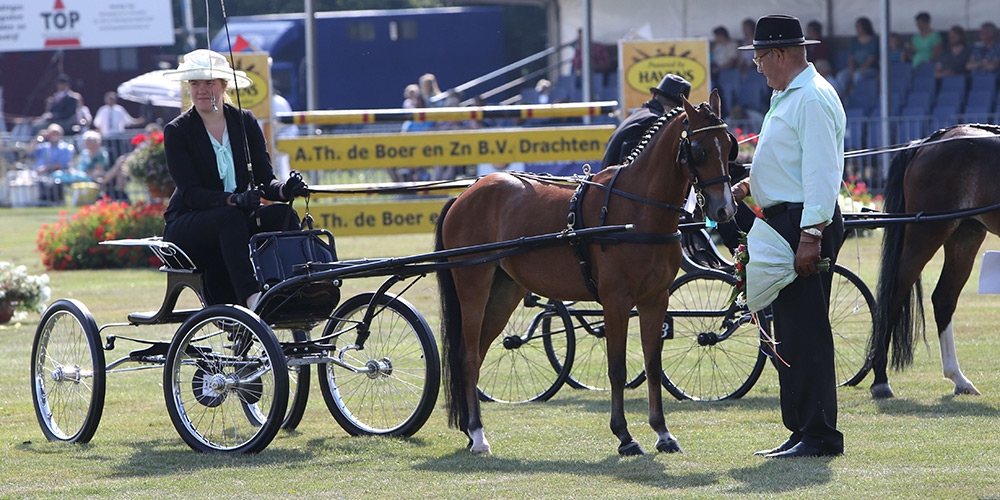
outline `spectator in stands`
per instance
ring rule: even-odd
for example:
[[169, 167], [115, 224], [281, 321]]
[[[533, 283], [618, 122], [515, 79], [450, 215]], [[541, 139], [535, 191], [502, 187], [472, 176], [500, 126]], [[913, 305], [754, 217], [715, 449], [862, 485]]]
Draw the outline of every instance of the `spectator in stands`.
[[542, 78], [536, 83], [535, 88], [537, 95], [537, 104], [549, 104], [553, 102], [551, 93], [552, 89], [552, 83], [547, 79]]
[[906, 43], [902, 35], [896, 33], [892, 33], [889, 38], [888, 57], [890, 65], [896, 63], [906, 63], [910, 61], [906, 48]]
[[908, 48], [911, 62], [915, 68], [925, 62], [936, 62], [940, 56], [942, 51], [942, 40], [940, 34], [931, 28], [931, 18], [928, 12], [920, 12], [915, 17], [915, 21], [918, 31], [911, 38]]
[[822, 61], [826, 61], [826, 66], [832, 69], [832, 65], [830, 61], [830, 54], [828, 44], [822, 35], [822, 25], [819, 21], [813, 20], [808, 23], [806, 29], [806, 38], [817, 41], [821, 43], [807, 46], [807, 59], [819, 67]]
[[403, 92], [404, 100], [401, 106], [404, 109], [413, 109], [417, 100], [420, 95], [420, 87], [416, 84], [408, 84], [404, 89], [404, 94]]
[[143, 124], [144, 119], [132, 117], [128, 111], [117, 102], [117, 94], [113, 91], [109, 91], [104, 96], [104, 104], [97, 111], [94, 117], [93, 122], [94, 127], [105, 137], [121, 134], [129, 127]]
[[64, 133], [73, 133], [73, 128], [77, 123], [77, 111], [81, 100], [79, 94], [70, 88], [70, 79], [68, 75], [60, 74], [56, 80], [56, 90], [46, 101], [46, 110], [40, 118], [39, 127], [43, 128], [51, 124], [58, 124]]
[[966, 75], [966, 66], [970, 58], [971, 50], [966, 40], [964, 30], [961, 26], [955, 25], [948, 30], [948, 46], [942, 53], [935, 67], [935, 76], [938, 78], [954, 75]]
[[862, 16], [857, 19], [855, 25], [857, 36], [851, 40], [847, 63], [847, 67], [842, 69], [837, 73], [835, 86], [839, 95], [844, 96], [849, 95], [849, 90], [861, 80], [878, 77], [878, 65], [879, 43], [874, 31], [872, 23], [869, 18]]
[[[756, 21], [750, 18], [747, 18], [742, 21], [741, 25], [743, 33], [742, 44], [752, 44], [755, 30], [756, 28]], [[753, 61], [754, 53], [747, 51], [741, 51], [740, 66], [743, 73], [749, 71], [756, 72], [756, 66]]]
[[129, 200], [125, 191], [127, 180], [123, 167], [124, 160], [112, 163], [108, 150], [104, 147], [101, 133], [96, 130], [89, 130], [83, 133], [83, 147], [77, 160], [77, 169], [101, 185], [101, 190], [105, 195], [113, 200]]
[[64, 140], [64, 128], [57, 123], [53, 123], [40, 132], [35, 142], [29, 148], [29, 153], [36, 161], [35, 171], [40, 174], [51, 175], [61, 171], [68, 171], [75, 154], [75, 149], [72, 144]]
[[739, 51], [737, 50], [738, 44], [731, 38], [727, 29], [723, 26], [718, 26], [713, 30], [714, 40], [711, 53], [711, 72], [716, 75], [718, 71], [737, 67], [739, 64]]
[[418, 82], [425, 107], [440, 107], [444, 105], [444, 99], [440, 99], [435, 102], [432, 98], [438, 95], [442, 94], [435, 75], [430, 73], [426, 73], [419, 78]]
[[997, 26], [992, 22], [987, 21], [981, 25], [980, 32], [980, 41], [976, 43], [965, 68], [970, 71], [996, 72], [1000, 67], [1000, 44], [997, 40]]

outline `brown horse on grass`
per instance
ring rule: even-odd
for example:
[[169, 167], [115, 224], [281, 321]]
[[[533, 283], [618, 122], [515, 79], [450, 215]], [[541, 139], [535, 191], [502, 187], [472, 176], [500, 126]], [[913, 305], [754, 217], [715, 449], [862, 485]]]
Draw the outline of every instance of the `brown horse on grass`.
[[639, 314], [648, 390], [649, 423], [658, 436], [656, 450], [670, 452], [681, 451], [665, 424], [661, 394], [660, 334], [668, 304], [668, 290], [680, 266], [679, 217], [690, 186], [693, 182], [705, 213], [716, 221], [728, 221], [737, 210], [730, 192], [727, 158], [736, 146], [720, 117], [720, 97], [714, 90], [709, 102], [694, 106], [686, 101], [654, 125], [630, 163], [605, 169], [579, 185], [589, 187], [590, 197], [576, 186], [529, 176], [500, 173], [486, 176], [444, 207], [436, 226], [436, 250], [451, 249], [556, 232], [567, 228], [567, 212], [573, 229], [603, 225], [634, 224], [637, 235], [629, 233], [612, 236], [617, 242], [586, 240], [576, 252], [569, 244], [520, 253], [484, 264], [443, 270], [438, 273], [442, 302], [444, 345], [443, 365], [448, 381], [449, 423], [467, 433], [473, 454], [491, 453], [484, 433], [477, 386], [483, 356], [527, 291], [561, 301], [594, 300], [595, 292], [603, 305], [611, 390], [611, 429], [620, 441], [618, 452], [625, 456], [645, 453], [628, 431], [624, 408], [626, 334], [630, 312], [634, 306]]
[[[900, 370], [911, 364], [916, 333], [923, 330], [923, 311], [920, 275], [925, 266], [940, 248], [944, 246], [944, 265], [932, 296], [934, 318], [938, 333], [944, 376], [954, 381], [954, 394], [979, 394], [978, 390], [959, 368], [954, 342], [953, 317], [961, 291], [970, 276], [979, 250], [988, 232], [1000, 235], [1000, 209], [973, 215], [885, 226], [870, 354], [874, 378], [871, 392], [874, 398], [890, 398], [894, 396], [887, 377], [888, 353], [891, 345], [893, 366]], [[897, 154], [891, 163], [885, 191], [884, 213], [924, 213], [962, 211], [1000, 204], [1000, 187], [996, 166], [1000, 153], [1000, 127], [993, 125], [960, 125], [938, 131]]]

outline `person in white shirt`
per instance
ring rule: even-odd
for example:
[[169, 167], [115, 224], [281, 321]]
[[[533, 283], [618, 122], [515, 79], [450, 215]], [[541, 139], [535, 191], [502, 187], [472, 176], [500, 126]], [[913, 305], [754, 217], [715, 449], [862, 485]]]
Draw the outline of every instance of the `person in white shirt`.
[[[754, 224], [766, 224], [780, 235], [794, 252], [795, 279], [783, 288], [771, 304], [775, 345], [770, 347], [781, 361], [773, 360], [778, 372], [782, 421], [792, 436], [776, 448], [755, 453], [770, 458], [833, 456], [843, 454], [844, 436], [837, 428], [837, 399], [833, 336], [828, 315], [832, 274], [818, 270], [821, 259], [828, 258], [832, 268], [843, 240], [843, 219], [836, 203], [844, 168], [844, 137], [846, 118], [840, 99], [833, 87], [807, 60], [805, 46], [818, 43], [804, 38], [799, 20], [793, 16], [771, 15], [757, 21], [753, 43], [739, 49], [755, 51], [753, 61], [772, 89], [771, 106], [763, 122], [749, 177], [733, 186], [732, 193], [737, 203], [750, 194], [763, 209], [764, 219]], [[750, 243], [750, 255], [768, 250]]]
[[104, 100], [105, 104], [98, 109], [93, 120], [93, 125], [102, 135], [106, 137], [123, 133], [125, 129], [131, 126], [140, 125], [145, 121], [141, 118], [132, 117], [124, 107], [117, 103], [117, 95], [114, 91], [105, 93]]

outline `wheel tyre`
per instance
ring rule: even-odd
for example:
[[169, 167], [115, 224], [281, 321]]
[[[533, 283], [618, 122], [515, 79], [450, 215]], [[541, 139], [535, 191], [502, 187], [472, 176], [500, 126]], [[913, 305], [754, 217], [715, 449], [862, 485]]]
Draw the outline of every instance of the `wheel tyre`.
[[868, 358], [868, 341], [872, 330], [875, 299], [860, 277], [838, 264], [834, 266], [834, 272], [831, 290], [830, 307], [830, 320], [833, 334], [834, 344], [836, 375], [839, 386], [856, 386], [865, 378], [870, 369]]
[[673, 324], [672, 337], [663, 340], [661, 352], [663, 367], [663, 385], [676, 399], [685, 400], [713, 401], [740, 398], [752, 388], [763, 370], [767, 358], [760, 346], [760, 328], [769, 333], [770, 325], [765, 313], [756, 315], [761, 327], [751, 322], [744, 323], [726, 337], [727, 326], [742, 319], [748, 319], [745, 308], [731, 307], [729, 300], [736, 282], [732, 275], [714, 271], [705, 271], [685, 274], [673, 282], [670, 289], [670, 302], [666, 319]]
[[546, 401], [556, 394], [563, 385], [572, 370], [576, 344], [571, 321], [564, 305], [557, 301], [549, 301], [544, 305], [540, 305], [540, 298], [529, 293], [521, 305], [514, 311], [500, 335], [493, 341], [484, 358], [480, 371], [478, 390], [481, 401], [517, 404], [538, 401]]
[[[319, 384], [328, 408], [338, 423], [351, 435], [413, 436], [432, 414], [440, 386], [441, 364], [436, 342], [423, 316], [407, 301], [390, 293], [375, 297], [374, 312], [364, 350], [344, 350], [343, 361], [353, 367], [370, 368], [375, 371], [355, 373], [334, 363], [319, 364]], [[371, 293], [363, 293], [346, 300], [338, 308], [324, 330], [323, 337], [338, 336], [341, 346], [351, 345], [375, 295]]]
[[[310, 388], [310, 381], [311, 369], [310, 365], [288, 365], [289, 391], [289, 400], [287, 410], [281, 428], [288, 431], [295, 430], [301, 422], [308, 402], [308, 396]], [[308, 340], [308, 332], [301, 330], [278, 330], [274, 332], [280, 342], [294, 341], [296, 342]]]
[[98, 327], [92, 315], [83, 303], [70, 299], [61, 299], [50, 305], [42, 315], [33, 340], [31, 370], [31, 391], [36, 417], [46, 438], [51, 441], [62, 441], [74, 443], [88, 443], [97, 430], [102, 414], [105, 396], [105, 358]]
[[[163, 384], [165, 401], [170, 419], [181, 437], [191, 448], [199, 452], [256, 453], [265, 449], [278, 432], [287, 408], [289, 392], [288, 372], [280, 345], [269, 327], [253, 312], [240, 306], [216, 305], [200, 310], [187, 319], [176, 332], [170, 345], [164, 367]], [[237, 415], [245, 415], [246, 421], [238, 420]]]

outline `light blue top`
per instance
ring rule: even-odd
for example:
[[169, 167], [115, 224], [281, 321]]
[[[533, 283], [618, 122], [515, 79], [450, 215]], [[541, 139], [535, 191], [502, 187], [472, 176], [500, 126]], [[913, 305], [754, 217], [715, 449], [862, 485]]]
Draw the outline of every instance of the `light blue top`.
[[752, 199], [761, 207], [769, 207], [783, 202], [804, 203], [801, 228], [831, 222], [836, 205], [844, 170], [844, 140], [846, 117], [839, 97], [833, 87], [810, 64], [791, 81], [786, 90], [772, 92], [771, 107], [764, 120], [752, 163], [750, 178]]
[[234, 192], [236, 187], [235, 178], [235, 165], [228, 133], [228, 126], [223, 131], [223, 139], [222, 144], [218, 141], [206, 130], [212, 143], [217, 161], [217, 166], [220, 178], [223, 182], [223, 190], [227, 192]]

